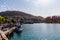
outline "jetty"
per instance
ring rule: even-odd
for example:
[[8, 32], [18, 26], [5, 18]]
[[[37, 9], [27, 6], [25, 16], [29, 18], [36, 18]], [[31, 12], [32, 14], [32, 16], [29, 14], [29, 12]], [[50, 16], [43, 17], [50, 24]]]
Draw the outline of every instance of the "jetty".
[[18, 27], [13, 27], [5, 31], [1, 30], [0, 31], [0, 37], [1, 35], [0, 39], [3, 40], [4, 39], [5, 40], [9, 40], [7, 36], [5, 35], [9, 35]]

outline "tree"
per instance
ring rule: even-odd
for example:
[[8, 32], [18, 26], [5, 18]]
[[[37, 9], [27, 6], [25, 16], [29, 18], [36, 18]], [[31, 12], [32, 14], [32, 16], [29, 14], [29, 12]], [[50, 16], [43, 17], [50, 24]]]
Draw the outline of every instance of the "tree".
[[7, 23], [9, 22], [8, 18], [2, 17], [4, 16], [0, 16], [0, 24]]

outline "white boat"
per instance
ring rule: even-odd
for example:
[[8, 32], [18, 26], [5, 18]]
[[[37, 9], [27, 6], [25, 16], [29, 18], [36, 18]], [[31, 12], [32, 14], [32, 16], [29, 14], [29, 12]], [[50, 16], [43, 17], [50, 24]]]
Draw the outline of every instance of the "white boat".
[[23, 30], [22, 26], [21, 28], [18, 28], [18, 31], [23, 31]]

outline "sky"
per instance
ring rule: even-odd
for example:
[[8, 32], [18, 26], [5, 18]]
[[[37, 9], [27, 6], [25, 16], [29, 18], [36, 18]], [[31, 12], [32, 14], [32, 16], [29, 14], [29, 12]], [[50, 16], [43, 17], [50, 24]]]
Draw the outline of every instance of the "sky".
[[60, 0], [0, 0], [0, 12], [4, 11], [8, 11], [6, 10], [11, 11], [20, 11], [24, 12], [37, 16], [47, 17], [48, 16], [58, 15], [59, 17], [60, 13]]

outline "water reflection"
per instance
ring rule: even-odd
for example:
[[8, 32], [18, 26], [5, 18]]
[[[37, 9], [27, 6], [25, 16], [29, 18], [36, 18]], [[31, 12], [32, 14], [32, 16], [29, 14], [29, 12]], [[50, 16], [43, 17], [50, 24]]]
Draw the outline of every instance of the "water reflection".
[[15, 32], [17, 35], [17, 36], [21, 37], [20, 36], [22, 32], [23, 31], [15, 31]]
[[15, 31], [6, 37], [10, 38], [8, 39], [11, 40], [12, 37], [13, 39], [13, 37], [16, 32], [16, 34], [19, 38], [20, 36], [22, 32], [23, 31]]
[[14, 35], [14, 33], [9, 34], [11, 35], [7, 35], [8, 39], [11, 40], [11, 39]]

